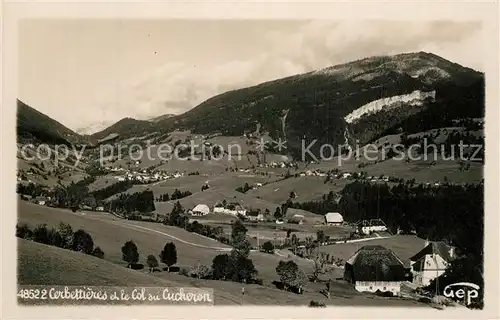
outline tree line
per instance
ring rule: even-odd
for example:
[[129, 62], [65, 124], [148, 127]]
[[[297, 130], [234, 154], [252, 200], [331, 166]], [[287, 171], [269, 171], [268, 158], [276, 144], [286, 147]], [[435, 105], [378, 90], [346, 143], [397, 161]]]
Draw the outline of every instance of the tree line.
[[161, 202], [166, 202], [172, 200], [178, 200], [186, 197], [192, 195], [192, 192], [188, 191], [181, 191], [177, 189], [175, 189], [171, 196], [167, 193], [163, 194], [156, 198], [156, 201]]
[[139, 212], [144, 213], [151, 212], [155, 211], [154, 196], [153, 191], [149, 190], [145, 190], [140, 192], [136, 192], [131, 194], [124, 193], [120, 194], [117, 198], [110, 201], [110, 211], [118, 213], [127, 216], [135, 212]]
[[31, 230], [26, 224], [16, 224], [16, 237], [44, 244], [78, 252], [82, 252], [86, 254], [95, 256], [100, 258], [104, 258], [104, 253], [100, 247], [94, 247], [94, 242], [90, 234], [82, 229], [79, 229], [74, 232], [71, 226], [60, 221], [59, 227], [55, 228], [53, 227], [49, 229], [46, 224], [41, 224]]
[[[481, 286], [483, 285], [484, 197], [484, 184], [453, 185], [445, 184], [438, 187], [423, 185], [399, 184], [392, 187], [380, 184], [376, 185], [358, 181], [347, 185], [342, 192], [343, 196], [339, 205], [340, 212], [344, 213], [344, 219], [352, 221], [375, 218], [381, 218], [394, 233], [398, 228], [403, 232], [410, 232], [415, 231], [419, 237], [435, 241], [444, 241], [455, 247], [459, 258], [451, 263], [451, 267], [447, 269], [445, 276], [440, 277], [440, 291], [444, 288], [444, 284], [456, 280], [464, 281], [468, 279]], [[436, 290], [431, 285], [429, 289]]]

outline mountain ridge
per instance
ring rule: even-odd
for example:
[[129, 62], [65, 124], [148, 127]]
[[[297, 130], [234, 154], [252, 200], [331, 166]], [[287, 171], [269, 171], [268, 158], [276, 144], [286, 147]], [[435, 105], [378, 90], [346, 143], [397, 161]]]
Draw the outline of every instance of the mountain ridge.
[[53, 144], [68, 144], [82, 143], [86, 140], [83, 137], [56, 120], [28, 105], [19, 99], [17, 99], [17, 131], [18, 141], [23, 142], [39, 142]]
[[[194, 133], [207, 134], [215, 133], [232, 136], [238, 136], [246, 132], [254, 132], [256, 125], [273, 138], [284, 138], [292, 151], [298, 147], [301, 139], [317, 139], [322, 143], [343, 144], [347, 135], [349, 144], [356, 140], [366, 143], [398, 127], [405, 126], [414, 130], [425, 130], [429, 126], [443, 125], [455, 117], [484, 117], [484, 74], [445, 59], [435, 54], [422, 52], [406, 53], [389, 56], [373, 56], [304, 73], [264, 82], [253, 86], [227, 91], [209, 98], [193, 108], [179, 115], [166, 114], [144, 120], [126, 117], [98, 132], [82, 136], [68, 129], [60, 129], [62, 134], [80, 140], [98, 141], [112, 134], [117, 134], [123, 139], [155, 132], [166, 133], [175, 130], [189, 130]], [[349, 123], [345, 118], [357, 109], [381, 99], [394, 102], [391, 107], [382, 106], [366, 112], [354, 123]], [[435, 92], [433, 99], [423, 99], [419, 102], [397, 101], [393, 97], [409, 96], [413, 92]]]

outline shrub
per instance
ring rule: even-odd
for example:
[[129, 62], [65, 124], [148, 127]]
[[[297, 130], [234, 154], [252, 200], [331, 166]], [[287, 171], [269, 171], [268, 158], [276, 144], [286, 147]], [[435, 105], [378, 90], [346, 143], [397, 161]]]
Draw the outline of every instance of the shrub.
[[22, 225], [17, 224], [16, 227], [16, 237], [22, 238], [24, 239], [31, 238], [33, 233], [32, 232], [26, 224], [20, 224]]
[[104, 253], [100, 247], [96, 247], [92, 252], [92, 255], [99, 258], [103, 259], [104, 257]]
[[189, 271], [188, 269], [183, 267], [184, 268], [180, 268], [179, 273], [180, 274], [178, 275], [189, 276]]
[[262, 246], [262, 250], [267, 253], [272, 253], [270, 254], [274, 253], [274, 246], [270, 241], [266, 241]]
[[74, 233], [73, 237], [72, 250], [85, 253], [87, 254], [91, 254], [92, 253], [94, 244], [92, 238], [88, 233], [81, 229], [80, 229]]
[[326, 307], [326, 305], [324, 303], [315, 301], [316, 300], [311, 300], [309, 304], [309, 307]]
[[45, 244], [50, 244], [49, 241], [49, 236], [46, 224], [41, 224], [36, 227], [33, 232], [33, 237], [34, 241]]
[[154, 268], [157, 268], [159, 265], [158, 261], [154, 255], [148, 255], [147, 259], [147, 263], [149, 267], [150, 271], [150, 272], [154, 271]]
[[206, 279], [211, 277], [212, 271], [210, 267], [203, 265], [199, 263], [191, 267], [191, 270], [189, 271], [189, 275], [190, 277], [194, 277], [200, 279]]
[[121, 249], [122, 253], [122, 259], [129, 264], [126, 266], [129, 267], [133, 264], [137, 263], [139, 259], [139, 255], [137, 247], [134, 242], [132, 240], [128, 241], [123, 245]]

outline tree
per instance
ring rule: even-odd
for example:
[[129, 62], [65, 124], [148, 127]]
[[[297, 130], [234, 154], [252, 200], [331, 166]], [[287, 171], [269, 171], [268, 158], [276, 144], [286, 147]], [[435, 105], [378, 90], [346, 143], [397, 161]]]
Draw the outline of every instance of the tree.
[[267, 207], [264, 212], [264, 216], [267, 217], [270, 215], [270, 211]]
[[157, 268], [159, 265], [158, 261], [154, 255], [150, 254], [147, 258], [147, 262], [149, 269], [150, 272], [154, 272], [154, 268]]
[[298, 288], [300, 292], [303, 286], [307, 283], [307, 279], [303, 271], [298, 268], [297, 264], [294, 261], [290, 260], [286, 262], [281, 260], [276, 268], [276, 272], [280, 278], [281, 283], [284, 285], [285, 291], [292, 287]]
[[71, 249], [73, 245], [73, 241], [74, 235], [71, 225], [60, 222], [57, 232], [59, 233], [62, 239], [62, 248], [67, 249]]
[[320, 243], [322, 243], [326, 241], [326, 237], [323, 230], [319, 230], [319, 232], [318, 230], [316, 234], [317, 238], [317, 241]]
[[170, 267], [175, 264], [177, 263], [177, 253], [175, 244], [172, 242], [168, 242], [160, 254], [160, 261], [167, 265], [168, 271], [169, 273], [170, 271]]
[[99, 258], [103, 259], [104, 257], [104, 253], [100, 247], [96, 247], [92, 252], [92, 255]]
[[173, 209], [168, 217], [167, 222], [168, 225], [176, 226], [184, 228], [185, 227], [185, 223], [184, 214], [186, 212], [178, 200], [174, 205]]
[[275, 219], [277, 220], [281, 219], [282, 215], [280, 207], [277, 207], [274, 214]]
[[234, 248], [240, 256], [248, 257], [250, 250], [250, 242], [246, 239], [246, 235], [247, 229], [242, 222], [238, 219], [233, 223], [232, 228], [231, 238], [232, 244]]
[[22, 238], [26, 239], [31, 237], [32, 236], [32, 232], [26, 224], [20, 224], [22, 225], [17, 224], [16, 227], [16, 237]]
[[307, 257], [309, 257], [311, 256], [314, 249], [315, 249], [316, 245], [315, 240], [314, 242], [313, 237], [306, 237], [305, 240], [305, 247], [306, 251], [305, 253]]
[[281, 214], [282, 218], [285, 217], [286, 217], [288, 208], [289, 208], [291, 202], [289, 198], [287, 202], [287, 203], [282, 204], [281, 207]]
[[121, 249], [122, 253], [122, 259], [129, 264], [126, 266], [129, 267], [133, 264], [137, 263], [139, 260], [139, 255], [137, 247], [135, 243], [131, 240], [129, 240], [123, 245]]
[[292, 230], [290, 229], [288, 229], [286, 234], [286, 238], [290, 238], [290, 237]]
[[189, 272], [189, 276], [198, 278], [199, 279], [206, 279], [210, 277], [211, 273], [211, 269], [207, 266], [206, 266], [199, 263], [191, 267], [191, 269]]
[[88, 233], [81, 229], [79, 229], [74, 233], [73, 238], [72, 246], [72, 250], [80, 252], [83, 252], [87, 254], [91, 254], [93, 250], [94, 243], [91, 236]]
[[297, 247], [299, 242], [298, 238], [296, 234], [293, 234], [291, 240], [291, 242], [294, 254], [296, 255], [297, 253]]
[[95, 197], [92, 195], [88, 195], [88, 196], [84, 198], [83, 203], [88, 206], [92, 208], [94, 208], [98, 205], [97, 204]]
[[270, 242], [272, 241], [267, 241], [262, 245], [262, 250], [263, 248], [264, 252], [269, 253], [274, 253], [274, 245]]
[[256, 270], [252, 260], [246, 257], [242, 256], [232, 256], [234, 269], [233, 276], [233, 280], [240, 282], [244, 282], [247, 283], [257, 274], [257, 270]]
[[45, 244], [50, 244], [49, 233], [48, 235], [47, 225], [45, 224], [40, 224], [42, 225], [38, 225], [33, 231], [33, 239], [36, 243], [37, 242]]
[[324, 267], [327, 262], [328, 264], [328, 256], [325, 252], [321, 252], [316, 255], [314, 261], [313, 278], [316, 282], [319, 278], [319, 274], [321, 274], [325, 272]]
[[225, 280], [232, 276], [231, 272], [232, 270], [232, 262], [229, 255], [227, 254], [220, 254], [222, 255], [218, 255], [213, 259], [212, 264], [212, 271], [214, 279], [218, 280], [219, 279]]

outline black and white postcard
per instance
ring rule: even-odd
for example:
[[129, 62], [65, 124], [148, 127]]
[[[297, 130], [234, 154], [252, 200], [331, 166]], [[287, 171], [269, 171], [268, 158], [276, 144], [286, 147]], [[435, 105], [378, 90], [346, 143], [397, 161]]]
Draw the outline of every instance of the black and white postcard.
[[67, 309], [67, 316], [107, 317], [104, 311], [121, 318], [182, 317], [281, 317], [335, 318], [342, 317], [400, 317], [498, 317], [498, 148], [498, 2], [382, 2], [350, 3], [122, 3], [4, 2], [3, 52], [2, 161], [3, 294], [4, 306], [33, 318], [54, 316]]

